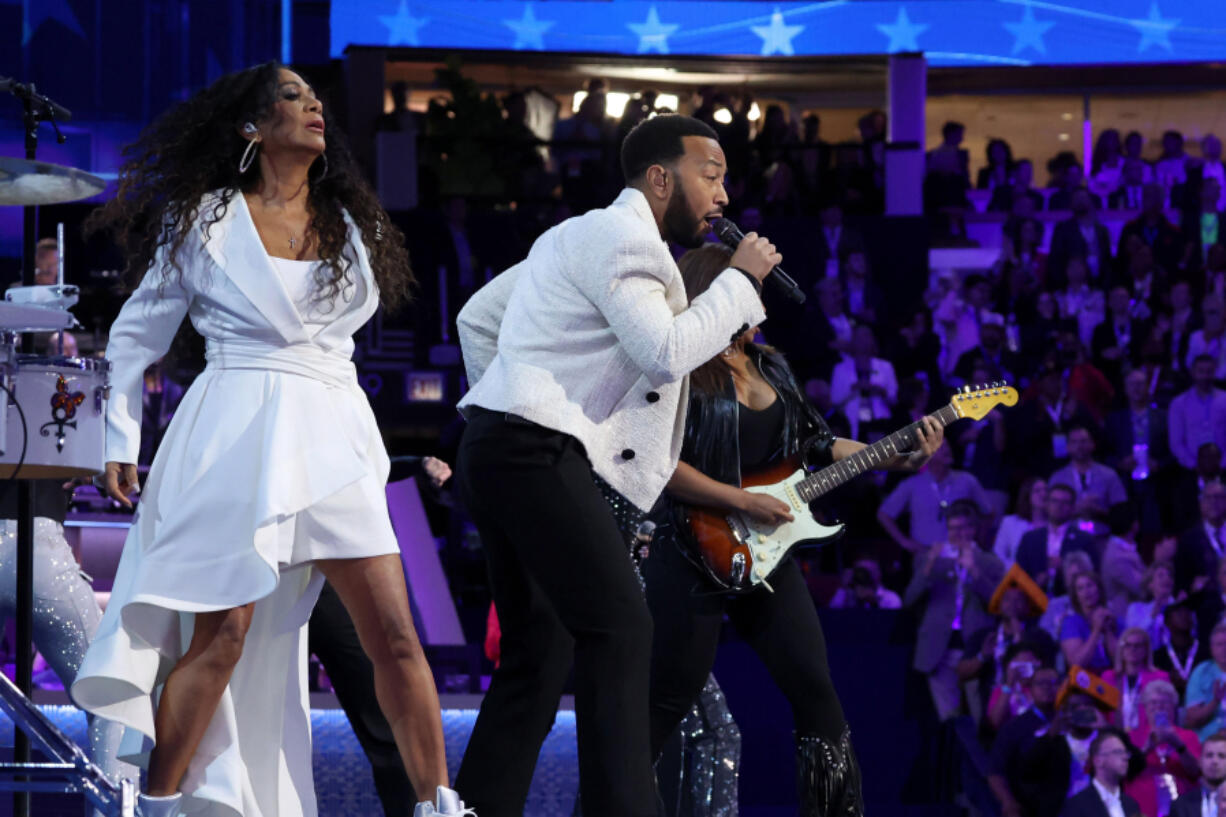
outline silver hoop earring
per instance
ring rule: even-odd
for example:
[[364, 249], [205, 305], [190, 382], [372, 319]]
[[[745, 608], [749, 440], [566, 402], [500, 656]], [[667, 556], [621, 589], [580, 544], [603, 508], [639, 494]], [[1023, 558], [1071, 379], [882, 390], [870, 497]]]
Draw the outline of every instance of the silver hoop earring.
[[320, 157], [323, 161], [323, 172], [313, 181], [317, 182], [321, 181], [328, 176], [329, 168], [328, 161], [326, 153], [321, 153]]
[[258, 144], [260, 140], [256, 139], [248, 140], [247, 146], [240, 160], [238, 168], [240, 174], [247, 172], [253, 162], [258, 151]]

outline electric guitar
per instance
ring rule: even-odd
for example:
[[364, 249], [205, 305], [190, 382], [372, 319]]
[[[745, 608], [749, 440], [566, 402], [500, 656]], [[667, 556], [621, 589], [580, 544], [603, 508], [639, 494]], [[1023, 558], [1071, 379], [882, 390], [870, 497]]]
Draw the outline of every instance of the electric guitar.
[[[918, 448], [917, 421], [816, 472], [805, 471], [799, 454], [741, 478], [744, 490], [770, 495], [790, 506], [795, 521], [772, 525], [761, 524], [743, 513], [703, 507], [691, 507], [686, 510], [690, 556], [718, 586], [729, 592], [748, 592], [761, 585], [774, 592], [767, 579], [798, 545], [821, 545], [843, 534], [844, 524], [823, 525], [814, 518], [809, 508], [811, 502], [864, 472], [876, 468]], [[1014, 406], [1018, 399], [1016, 390], [1002, 383], [958, 391], [948, 405], [930, 415], [943, 427], [961, 418], [982, 419], [997, 405]]]

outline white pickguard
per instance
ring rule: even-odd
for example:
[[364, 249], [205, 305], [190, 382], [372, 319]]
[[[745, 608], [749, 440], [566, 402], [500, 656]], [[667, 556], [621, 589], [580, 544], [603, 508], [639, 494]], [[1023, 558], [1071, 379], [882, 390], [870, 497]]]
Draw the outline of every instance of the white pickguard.
[[747, 567], [742, 587], [750, 587], [761, 584], [771, 589], [766, 580], [798, 543], [808, 540], [823, 540], [839, 535], [844, 525], [825, 526], [814, 519], [805, 501], [791, 487], [808, 475], [804, 470], [798, 470], [786, 480], [766, 486], [746, 487], [747, 491], [771, 496], [790, 506], [794, 520], [775, 526], [759, 523], [740, 513], [728, 514], [727, 520], [737, 538], [746, 544], [752, 557], [752, 564]]

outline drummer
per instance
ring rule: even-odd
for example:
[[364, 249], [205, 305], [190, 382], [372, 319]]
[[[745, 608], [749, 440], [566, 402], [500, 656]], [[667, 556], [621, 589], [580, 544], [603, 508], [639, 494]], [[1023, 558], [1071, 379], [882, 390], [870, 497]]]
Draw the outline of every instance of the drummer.
[[[57, 242], [55, 238], [43, 238], [37, 242], [34, 256], [35, 260], [34, 285], [55, 285], [58, 280], [59, 251]], [[23, 286], [23, 280], [18, 280], [9, 287], [12, 288]]]

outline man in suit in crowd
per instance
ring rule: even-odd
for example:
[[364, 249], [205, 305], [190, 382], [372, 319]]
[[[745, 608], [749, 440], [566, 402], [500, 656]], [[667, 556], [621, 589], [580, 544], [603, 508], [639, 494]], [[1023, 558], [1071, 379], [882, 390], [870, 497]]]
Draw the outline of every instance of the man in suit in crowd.
[[818, 201], [828, 185], [832, 153], [831, 146], [820, 138], [820, 118], [816, 113], [810, 113], [803, 118], [803, 141], [794, 154], [799, 186], [806, 204], [811, 207], [814, 202]]
[[1150, 392], [1150, 379], [1142, 369], [1134, 369], [1125, 377], [1124, 388], [1127, 405], [1108, 414], [1105, 420], [1105, 440], [1108, 453], [1103, 462], [1114, 468], [1123, 480], [1131, 498], [1137, 503], [1142, 533], [1158, 533], [1170, 526], [1164, 520], [1164, 503], [1159, 499], [1167, 496], [1163, 478], [1159, 476], [1174, 463], [1169, 448], [1166, 412], [1153, 404]]
[[1049, 595], [1064, 593], [1061, 565], [1063, 557], [1073, 550], [1086, 552], [1097, 565], [1091, 536], [1078, 528], [1074, 515], [1076, 498], [1073, 489], [1066, 484], [1056, 483], [1049, 486], [1046, 503], [1047, 523], [1044, 527], [1032, 530], [1023, 535], [1018, 547], [1016, 561]]
[[1200, 496], [1205, 486], [1210, 483], [1223, 481], [1226, 477], [1221, 462], [1221, 450], [1215, 442], [1208, 441], [1200, 444], [1196, 451], [1196, 470], [1176, 469], [1176, 475], [1171, 482], [1173, 525], [1173, 530], [1186, 530], [1198, 524], [1202, 518], [1200, 503]]
[[1124, 267], [1127, 262], [1126, 248], [1130, 239], [1135, 235], [1150, 247], [1159, 266], [1170, 274], [1177, 269], [1183, 256], [1184, 242], [1179, 230], [1167, 218], [1164, 212], [1166, 190], [1161, 184], [1147, 184], [1143, 189], [1141, 214], [1125, 225], [1120, 236], [1116, 256], [1117, 265]]
[[1135, 317], [1132, 308], [1132, 296], [1127, 286], [1118, 284], [1111, 287], [1107, 297], [1107, 316], [1094, 328], [1091, 338], [1091, 349], [1093, 364], [1108, 378], [1117, 389], [1121, 386], [1124, 372], [1138, 364], [1140, 360], [1140, 352], [1149, 333], [1149, 322]]
[[1202, 743], [1200, 762], [1202, 776], [1199, 787], [1183, 794], [1172, 803], [1169, 817], [1216, 817], [1220, 814], [1226, 817], [1226, 813], [1220, 812], [1218, 801], [1219, 791], [1226, 780], [1226, 732], [1219, 731], [1205, 739]]
[[1098, 219], [1094, 198], [1088, 190], [1080, 188], [1072, 192], [1071, 201], [1072, 217], [1057, 224], [1053, 230], [1047, 268], [1046, 286], [1055, 289], [1063, 288], [1066, 282], [1065, 273], [1069, 259], [1075, 256], [1085, 258], [1091, 283], [1098, 285], [1107, 277], [1111, 267], [1112, 255], [1109, 230]]
[[1200, 492], [1201, 520], [1182, 534], [1178, 540], [1175, 559], [1176, 586], [1193, 592], [1205, 585], [1226, 552], [1226, 485], [1220, 482], [1209, 482]]
[[[1149, 379], [1143, 370], [1135, 369], [1124, 378], [1124, 388], [1127, 405], [1109, 414], [1105, 420], [1105, 436], [1109, 453], [1103, 460], [1124, 475], [1131, 474], [1137, 466], [1144, 465], [1151, 476], [1159, 469], [1172, 464], [1168, 437], [1166, 412], [1154, 405], [1151, 398]], [[1144, 462], [1137, 462], [1137, 444], [1146, 446]]]
[[1141, 817], [1140, 807], [1136, 800], [1122, 791], [1122, 785], [1127, 775], [1131, 753], [1126, 735], [1116, 728], [1109, 727], [1100, 730], [1091, 744], [1088, 766], [1092, 774], [1091, 784], [1069, 800], [1061, 813], [1062, 817]]
[[1069, 464], [1053, 473], [1049, 479], [1049, 484], [1065, 484], [1075, 492], [1078, 507], [1093, 507], [1106, 512], [1113, 506], [1127, 501], [1127, 493], [1117, 473], [1111, 468], [1093, 459], [1096, 445], [1092, 431], [1085, 425], [1073, 425], [1068, 431]]
[[930, 690], [939, 719], [943, 721], [958, 715], [961, 710], [961, 685], [957, 669], [970, 635], [991, 625], [993, 620], [987, 612], [988, 602], [1004, 574], [1003, 566], [995, 554], [980, 547], [975, 540], [980, 520], [980, 510], [972, 500], [957, 500], [947, 511], [947, 540], [931, 545], [920, 559], [903, 599], [904, 606], [925, 605], [917, 637], [914, 667], [927, 676]]
[[863, 237], [859, 232], [844, 225], [842, 207], [835, 201], [829, 201], [820, 211], [821, 230], [816, 243], [815, 262], [819, 277], [838, 278], [848, 257], [852, 252], [863, 251], [865, 247]]
[[1138, 211], [1142, 208], [1146, 166], [1145, 162], [1141, 159], [1133, 157], [1125, 159], [1122, 170], [1121, 188], [1110, 194], [1108, 201], [1108, 208], [1112, 210], [1123, 210]]

